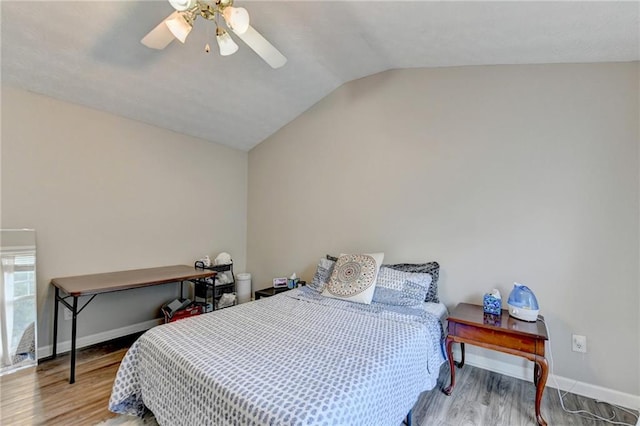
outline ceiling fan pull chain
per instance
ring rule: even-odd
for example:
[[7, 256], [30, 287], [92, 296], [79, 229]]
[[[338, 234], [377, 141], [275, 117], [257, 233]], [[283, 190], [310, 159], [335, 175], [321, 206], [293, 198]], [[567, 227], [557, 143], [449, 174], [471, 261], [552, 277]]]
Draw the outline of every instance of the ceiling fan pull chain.
[[208, 26], [207, 24], [206, 33], [206, 42], [205, 47], [204, 49], [205, 53], [210, 53], [210, 46], [208, 42], [208, 41], [210, 38], [209, 24]]

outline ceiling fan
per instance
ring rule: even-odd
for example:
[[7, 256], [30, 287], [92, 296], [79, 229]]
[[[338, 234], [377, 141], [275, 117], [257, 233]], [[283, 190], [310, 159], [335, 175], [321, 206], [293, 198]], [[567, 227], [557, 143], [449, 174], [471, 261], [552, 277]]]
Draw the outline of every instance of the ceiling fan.
[[[141, 41], [143, 45], [155, 49], [163, 49], [176, 39], [183, 43], [193, 27], [195, 19], [200, 16], [216, 24], [216, 39], [222, 56], [230, 55], [238, 51], [238, 46], [230, 36], [228, 32], [219, 25], [220, 16], [228, 28], [274, 69], [282, 67], [288, 60], [278, 50], [250, 25], [248, 11], [240, 7], [233, 7], [233, 0], [167, 0], [176, 10], [146, 35]], [[210, 52], [208, 43], [204, 50]]]

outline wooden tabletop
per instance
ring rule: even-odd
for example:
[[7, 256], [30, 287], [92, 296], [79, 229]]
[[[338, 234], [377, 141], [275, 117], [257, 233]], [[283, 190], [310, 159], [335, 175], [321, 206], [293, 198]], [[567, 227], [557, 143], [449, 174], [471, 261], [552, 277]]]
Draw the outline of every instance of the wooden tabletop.
[[193, 279], [212, 277], [216, 275], [215, 271], [199, 269], [184, 265], [169, 266], [86, 275], [57, 278], [51, 280], [51, 284], [72, 296], [79, 296], [103, 293], [174, 282], [178, 282]]
[[518, 334], [528, 336], [533, 336], [540, 339], [548, 340], [547, 330], [544, 324], [540, 319], [541, 315], [536, 322], [529, 322], [517, 319], [510, 316], [507, 309], [503, 309], [500, 316], [497, 315], [485, 314], [482, 306], [466, 303], [459, 303], [456, 307], [449, 315], [448, 320], [453, 322], [471, 325], [489, 329], [494, 329], [512, 334]]

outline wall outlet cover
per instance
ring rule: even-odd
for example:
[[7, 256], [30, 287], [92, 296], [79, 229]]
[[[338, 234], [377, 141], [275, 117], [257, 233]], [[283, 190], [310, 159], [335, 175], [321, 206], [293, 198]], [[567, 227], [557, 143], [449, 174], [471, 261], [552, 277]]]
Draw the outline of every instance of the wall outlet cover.
[[586, 336], [580, 335], [572, 335], [572, 350], [576, 352], [585, 353], [587, 352], [587, 343]]

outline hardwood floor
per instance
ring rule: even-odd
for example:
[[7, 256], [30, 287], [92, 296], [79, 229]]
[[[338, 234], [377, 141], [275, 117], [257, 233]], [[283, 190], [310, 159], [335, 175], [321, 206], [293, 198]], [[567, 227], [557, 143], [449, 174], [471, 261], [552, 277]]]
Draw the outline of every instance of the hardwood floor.
[[[0, 424], [4, 426], [13, 425], [74, 425], [91, 426], [115, 416], [106, 409], [116, 371], [127, 349], [137, 336], [124, 338], [78, 351], [76, 383], [72, 385], [68, 384], [69, 355], [60, 356], [56, 359], [43, 362], [36, 368], [3, 376], [0, 380]], [[451, 396], [444, 395], [440, 389], [449, 384], [448, 364], [443, 364], [439, 381], [435, 390], [422, 394], [413, 409], [413, 424], [421, 426], [497, 426], [535, 425], [534, 408], [535, 388], [532, 383], [491, 372], [467, 365], [456, 372], [456, 388]], [[546, 387], [542, 405], [542, 412], [549, 425], [571, 426], [576, 425], [594, 426], [608, 424], [602, 421], [590, 420], [562, 411], [556, 389]], [[608, 418], [615, 411], [615, 421], [636, 425], [636, 418], [627, 412], [585, 397], [568, 394], [564, 398], [567, 409], [584, 409]]]
[[[532, 382], [517, 379], [467, 365], [456, 371], [456, 385], [451, 396], [447, 396], [440, 390], [449, 385], [449, 368], [447, 362], [441, 369], [438, 384], [434, 390], [422, 394], [413, 409], [414, 422], [420, 425], [457, 426], [467, 425], [480, 426], [490, 426], [503, 425], [507, 426], [536, 425], [534, 404], [535, 398], [535, 387]], [[548, 381], [541, 406], [542, 414], [549, 426], [567, 426], [578, 425], [591, 426], [608, 425], [608, 422], [593, 420], [563, 411], [557, 391]], [[605, 403], [599, 403], [592, 399], [573, 394], [568, 394], [563, 397], [565, 407], [569, 410], [585, 410], [607, 418], [615, 413], [614, 421], [635, 425], [637, 419], [634, 415]]]
[[0, 425], [93, 425], [116, 415], [106, 410], [112, 386], [118, 367], [128, 348], [138, 335], [135, 335], [79, 350], [77, 357], [76, 384], [68, 384], [69, 372], [69, 354], [59, 356], [54, 360], [43, 361], [36, 367], [0, 377]]

